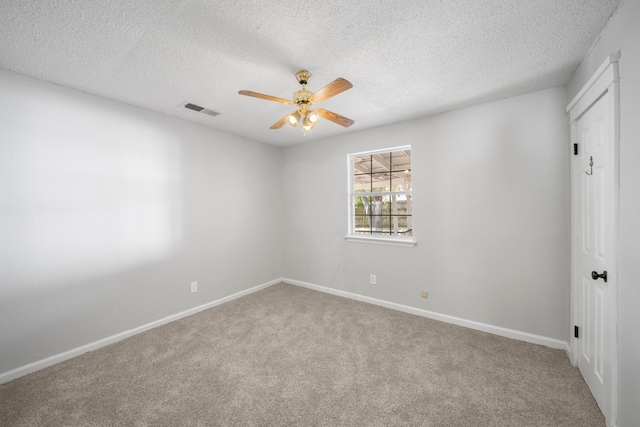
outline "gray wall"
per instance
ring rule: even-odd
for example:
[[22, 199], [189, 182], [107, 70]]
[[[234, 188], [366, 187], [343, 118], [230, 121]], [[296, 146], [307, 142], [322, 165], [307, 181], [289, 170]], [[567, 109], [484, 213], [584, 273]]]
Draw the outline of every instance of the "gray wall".
[[[0, 295], [0, 373], [84, 345], [281, 277], [281, 166], [279, 149], [186, 122], [19, 75], [0, 71]], [[190, 294], [191, 281], [199, 282], [199, 292]]]
[[[563, 87], [539, 92], [420, 119], [285, 148], [283, 152], [284, 224], [283, 237], [284, 277], [465, 319], [566, 341], [568, 340], [570, 287], [568, 129], [565, 114], [566, 92]], [[354, 152], [397, 146], [411, 143], [412, 151], [415, 237], [419, 244], [411, 248], [344, 242], [347, 230], [347, 155]], [[369, 285], [369, 274], [377, 274], [377, 285]], [[429, 299], [419, 297], [422, 288], [429, 290]]]
[[638, 329], [640, 321], [640, 168], [637, 163], [640, 158], [640, 24], [640, 0], [626, 0], [610, 22], [591, 52], [578, 68], [568, 85], [568, 95], [571, 100], [606, 58], [610, 54], [620, 51], [620, 175], [620, 216], [618, 282], [618, 310], [619, 370], [618, 377], [619, 385], [618, 426], [637, 426], [640, 419], [640, 336]]

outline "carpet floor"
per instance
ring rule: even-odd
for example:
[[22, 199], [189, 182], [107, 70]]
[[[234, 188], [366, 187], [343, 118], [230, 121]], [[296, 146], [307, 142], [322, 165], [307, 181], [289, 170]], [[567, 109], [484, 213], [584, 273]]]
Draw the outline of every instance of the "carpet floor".
[[605, 420], [578, 370], [572, 367], [564, 351], [517, 341], [372, 305], [281, 283], [0, 385], [0, 426], [463, 426], [581, 426], [605, 426]]

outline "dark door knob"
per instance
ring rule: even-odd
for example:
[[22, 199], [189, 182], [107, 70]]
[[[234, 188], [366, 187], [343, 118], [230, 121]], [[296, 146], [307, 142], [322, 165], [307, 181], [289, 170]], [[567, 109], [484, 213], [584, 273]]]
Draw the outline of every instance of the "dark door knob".
[[596, 271], [592, 271], [591, 275], [593, 280], [598, 280], [596, 279], [601, 278], [603, 279], [606, 284], [607, 281], [607, 271], [603, 271], [603, 273], [602, 274], [598, 274]]

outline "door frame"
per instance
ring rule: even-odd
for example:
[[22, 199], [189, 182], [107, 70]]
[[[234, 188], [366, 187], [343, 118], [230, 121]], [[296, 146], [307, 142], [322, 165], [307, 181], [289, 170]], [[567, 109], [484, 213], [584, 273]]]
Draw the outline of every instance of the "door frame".
[[[619, 78], [618, 62], [620, 57], [619, 52], [609, 56], [568, 105], [566, 109], [569, 117], [570, 131], [570, 149], [573, 154], [573, 144], [576, 140], [577, 120], [594, 104], [608, 94], [602, 101], [606, 102], [611, 125], [608, 136], [612, 141], [611, 149], [613, 174], [613, 181], [607, 191], [612, 191], [613, 205], [607, 208], [612, 210], [611, 241], [606, 249], [611, 253], [611, 264], [607, 266], [608, 278], [607, 286], [609, 294], [607, 310], [608, 314], [605, 320], [605, 330], [608, 337], [607, 356], [609, 364], [609, 386], [606, 390], [607, 402], [604, 415], [608, 426], [614, 426], [617, 418], [617, 350], [618, 346], [617, 331], [618, 305], [617, 296], [618, 270], [617, 272], [618, 256], [617, 252], [619, 229]], [[574, 337], [574, 325], [578, 325], [579, 303], [578, 283], [580, 275], [578, 271], [579, 229], [578, 217], [580, 208], [578, 204], [579, 180], [584, 165], [578, 163], [578, 156], [572, 156], [571, 165], [571, 291], [569, 356], [572, 364], [577, 368], [579, 359], [578, 346], [578, 339]]]

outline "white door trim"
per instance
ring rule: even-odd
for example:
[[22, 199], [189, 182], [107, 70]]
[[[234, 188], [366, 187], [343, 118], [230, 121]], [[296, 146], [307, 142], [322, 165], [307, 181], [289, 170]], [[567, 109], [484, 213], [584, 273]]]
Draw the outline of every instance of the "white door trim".
[[[611, 264], [608, 268], [608, 287], [610, 291], [608, 310], [609, 315], [606, 321], [605, 330], [611, 340], [607, 349], [610, 366], [610, 386], [607, 391], [608, 399], [608, 409], [605, 415], [608, 427], [615, 425], [617, 414], [617, 350], [618, 346], [617, 333], [617, 269], [617, 255], [619, 207], [619, 76], [618, 61], [620, 57], [619, 52], [609, 56], [565, 109], [568, 113], [571, 132], [571, 151], [576, 137], [576, 122], [592, 105], [609, 92], [610, 96], [606, 97], [612, 125], [610, 138], [613, 138], [612, 154], [614, 175], [612, 188], [608, 190], [613, 192], [613, 205], [607, 208], [612, 209], [612, 239], [609, 250], [612, 255]], [[577, 247], [578, 223], [577, 218], [579, 206], [577, 204], [579, 177], [583, 171], [577, 161], [577, 156], [573, 156], [571, 164], [571, 313], [570, 338], [570, 358], [573, 365], [578, 366], [578, 341], [574, 336], [573, 326], [578, 324], [578, 281], [580, 276], [577, 270], [578, 266]]]

